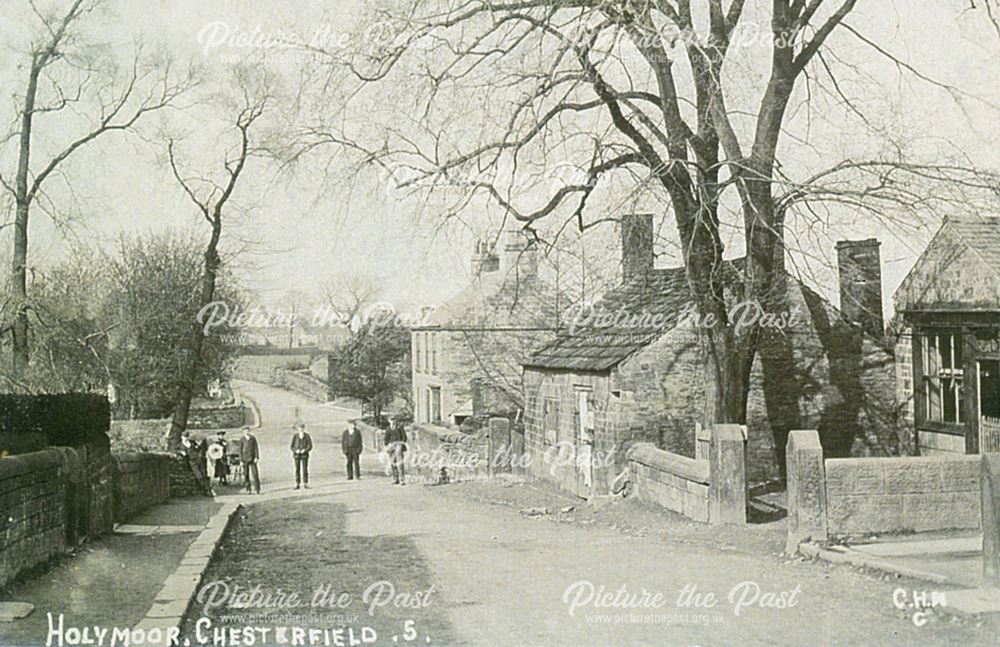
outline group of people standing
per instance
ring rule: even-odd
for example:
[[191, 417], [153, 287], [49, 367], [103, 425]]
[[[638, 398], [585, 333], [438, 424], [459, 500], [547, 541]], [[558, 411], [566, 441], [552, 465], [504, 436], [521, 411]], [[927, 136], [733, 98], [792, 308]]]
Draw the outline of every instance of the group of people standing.
[[[238, 451], [230, 453], [230, 442], [225, 439], [225, 431], [220, 431], [213, 437], [200, 442], [192, 437], [189, 431], [183, 432], [179, 451], [205, 495], [214, 495], [212, 488], [212, 479], [216, 479], [220, 485], [228, 484], [231, 467], [229, 463], [230, 456], [238, 456], [243, 478], [243, 492], [260, 494], [259, 458], [260, 452], [258, 441], [248, 426], [241, 429], [242, 437], [237, 441]], [[312, 438], [301, 421], [295, 424], [290, 446], [294, 467], [296, 489], [309, 488], [309, 457], [314, 448]], [[407, 437], [402, 423], [393, 419], [385, 432], [384, 441], [394, 483], [405, 485], [405, 457]], [[341, 435], [341, 449], [346, 461], [347, 480], [361, 479], [360, 457], [363, 451], [362, 435], [353, 421]]]
[[[221, 485], [228, 485], [231, 471], [230, 456], [238, 456], [246, 492], [260, 493], [260, 482], [258, 464], [260, 453], [257, 439], [252, 435], [249, 425], [241, 429], [242, 437], [237, 441], [227, 441], [225, 429], [218, 431], [215, 436], [200, 442], [187, 431], [183, 432], [178, 452], [186, 463], [203, 493], [210, 496], [214, 495], [212, 484], [213, 478]], [[235, 453], [230, 453], [231, 442], [237, 443]]]

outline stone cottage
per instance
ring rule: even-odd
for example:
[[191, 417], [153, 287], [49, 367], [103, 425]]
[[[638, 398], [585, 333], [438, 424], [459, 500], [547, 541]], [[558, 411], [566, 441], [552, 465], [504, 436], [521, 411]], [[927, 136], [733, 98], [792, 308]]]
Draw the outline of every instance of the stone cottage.
[[493, 250], [480, 243], [472, 260], [472, 281], [464, 290], [438, 308], [411, 332], [414, 420], [419, 423], [460, 425], [471, 416], [502, 415], [514, 414], [522, 408], [521, 363], [532, 349], [555, 338], [559, 326], [560, 310], [565, 308], [559, 292], [539, 271], [538, 249], [522, 231], [507, 232], [500, 250]]
[[895, 294], [895, 307], [899, 324], [897, 343], [899, 400], [903, 403], [901, 421], [905, 436], [921, 455], [1000, 452], [1000, 217], [946, 217], [946, 219]]
[[[624, 282], [594, 307], [605, 312], [649, 313], [644, 322], [628, 321], [626, 325], [582, 325], [535, 352], [525, 363], [525, 446], [534, 473], [582, 496], [605, 493], [624, 466], [625, 451], [634, 442], [645, 441], [672, 452], [693, 456], [696, 428], [704, 416], [703, 358], [696, 328], [684, 314], [693, 312], [684, 268], [653, 269], [653, 216], [630, 216], [622, 220]], [[845, 241], [837, 246], [845, 316], [818, 294], [790, 276], [784, 280], [789, 327], [762, 329], [748, 402], [748, 479], [759, 482], [783, 477], [785, 440], [790, 429], [818, 428], [827, 455], [894, 454], [899, 451], [895, 417], [893, 353], [883, 344], [878, 241]], [[727, 271], [738, 278], [742, 261], [728, 263]]]

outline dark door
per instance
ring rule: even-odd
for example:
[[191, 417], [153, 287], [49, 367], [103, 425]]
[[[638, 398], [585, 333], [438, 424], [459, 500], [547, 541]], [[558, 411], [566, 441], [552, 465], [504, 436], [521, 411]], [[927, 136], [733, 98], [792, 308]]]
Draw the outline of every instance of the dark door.
[[978, 364], [979, 402], [979, 419], [980, 453], [993, 453], [1000, 452], [1000, 360], [980, 360]]

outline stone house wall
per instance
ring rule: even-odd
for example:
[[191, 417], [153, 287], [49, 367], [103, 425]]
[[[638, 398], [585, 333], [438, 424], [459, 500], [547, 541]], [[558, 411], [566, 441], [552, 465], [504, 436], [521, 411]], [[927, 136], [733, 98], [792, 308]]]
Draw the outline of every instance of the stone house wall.
[[[817, 428], [829, 456], [896, 455], [906, 450], [897, 427], [896, 374], [892, 352], [845, 322], [828, 302], [806, 288], [789, 289], [788, 308], [798, 308], [797, 323], [786, 331], [762, 329], [758, 354], [751, 376], [747, 424], [749, 429], [747, 471], [751, 483], [783, 477], [785, 443], [789, 429]], [[661, 449], [690, 457], [695, 457], [695, 430], [704, 412], [704, 363], [696, 329], [678, 325], [601, 377], [564, 371], [527, 368], [525, 372], [525, 450], [542, 457], [545, 451], [538, 398], [546, 395], [559, 398], [562, 422], [571, 426], [575, 409], [574, 384], [601, 384], [595, 391], [596, 443], [604, 451], [613, 446], [623, 453], [634, 442], [651, 442]], [[609, 483], [610, 468], [600, 473], [600, 485]], [[573, 478], [559, 478], [567, 488]]]
[[[461, 409], [470, 409], [467, 403], [474, 402], [476, 406], [475, 414], [484, 416], [505, 414], [523, 407], [521, 363], [532, 350], [553, 339], [554, 333], [542, 331], [429, 330], [415, 331], [411, 337], [412, 375], [414, 394], [414, 419], [420, 422], [430, 422], [426, 407], [428, 388], [439, 388], [441, 395], [441, 424], [453, 424], [452, 414]], [[426, 367], [417, 365], [417, 336], [421, 335], [437, 348], [434, 366]]]

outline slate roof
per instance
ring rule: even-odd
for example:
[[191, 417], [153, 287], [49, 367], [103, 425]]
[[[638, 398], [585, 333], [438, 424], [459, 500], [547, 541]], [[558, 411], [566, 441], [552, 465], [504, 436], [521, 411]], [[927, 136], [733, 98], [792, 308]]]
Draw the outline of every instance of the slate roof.
[[[535, 352], [523, 365], [527, 367], [602, 372], [614, 367], [676, 326], [679, 319], [693, 303], [684, 267], [655, 270], [644, 279], [624, 284], [606, 294], [591, 310], [584, 310], [577, 320], [576, 328]], [[738, 268], [745, 262], [743, 258], [725, 262], [727, 281], [736, 281], [739, 276]], [[609, 325], [603, 324], [595, 317], [588, 314], [604, 312], [613, 317], [619, 312], [627, 313], [623, 317], [634, 316], [631, 321], [620, 319]], [[574, 318], [568, 317], [564, 325], [570, 326]]]
[[995, 273], [1000, 274], [1000, 217], [989, 217], [965, 215], [961, 216], [949, 216], [946, 221], [953, 231], [981, 258], [985, 265]]
[[[572, 333], [563, 335], [553, 342], [535, 352], [523, 365], [532, 367], [571, 369], [585, 371], [604, 371], [618, 364], [633, 353], [649, 344], [676, 324], [677, 317], [690, 299], [684, 268], [674, 268], [666, 270], [656, 270], [644, 281], [625, 284], [606, 294], [591, 310], [580, 310], [577, 326]], [[646, 319], [638, 322], [641, 326], [600, 326], [587, 321], [588, 314], [603, 312], [613, 315], [619, 311], [631, 313], [645, 313], [662, 317], [663, 325], [653, 326]], [[565, 324], [572, 325], [572, 317]]]
[[897, 289], [894, 298], [897, 312], [995, 312], [1000, 310], [1000, 217], [972, 215], [948, 215]]

